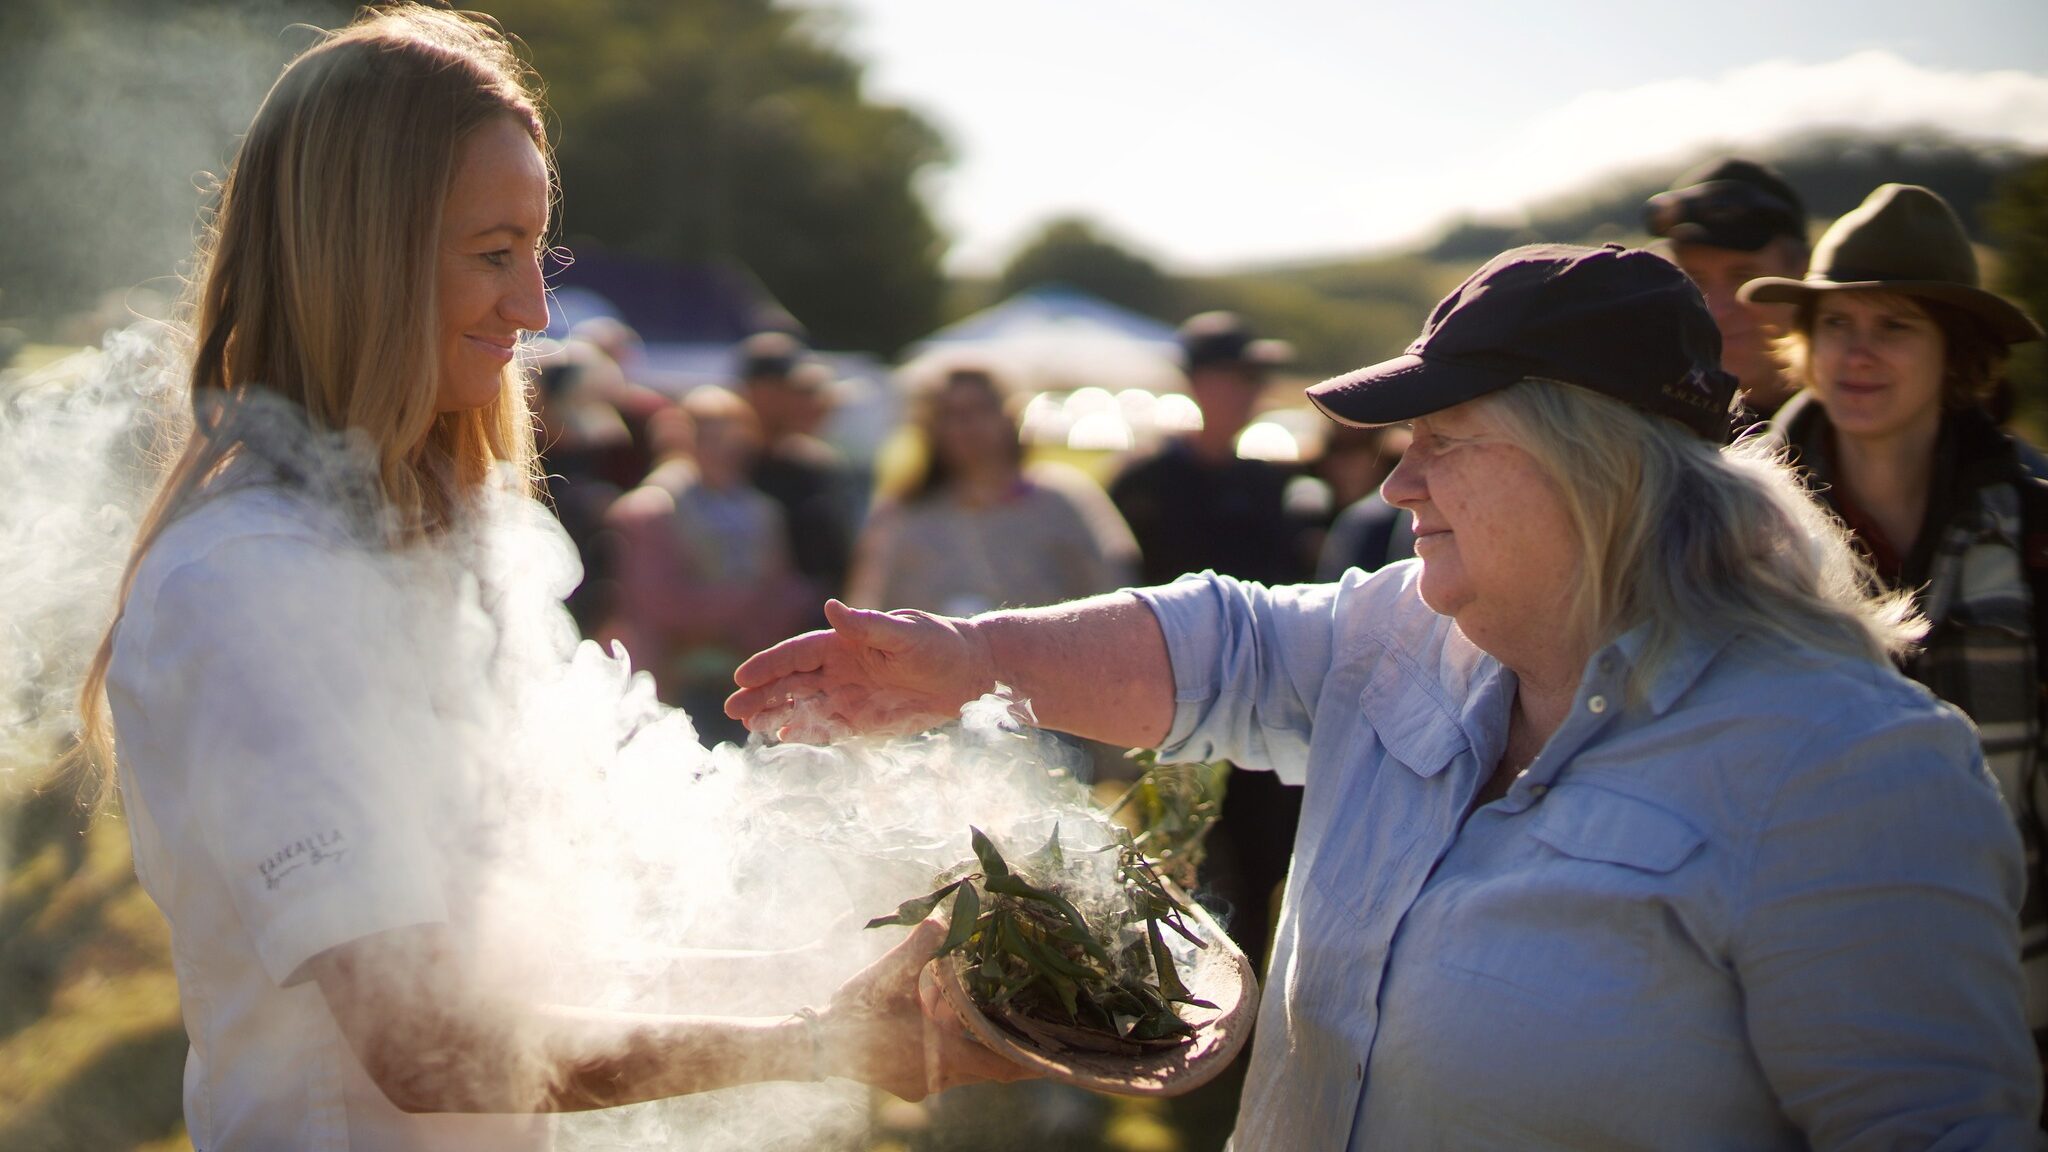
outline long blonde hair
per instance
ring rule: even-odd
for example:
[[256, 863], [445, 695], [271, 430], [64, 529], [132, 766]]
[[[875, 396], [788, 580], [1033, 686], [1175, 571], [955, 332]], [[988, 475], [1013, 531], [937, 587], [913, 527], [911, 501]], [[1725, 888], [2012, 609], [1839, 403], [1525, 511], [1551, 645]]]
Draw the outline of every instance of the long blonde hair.
[[1722, 634], [1744, 633], [1787, 645], [1882, 661], [1906, 651], [1926, 630], [1908, 594], [1882, 592], [1842, 525], [1812, 498], [1779, 453], [1757, 440], [1719, 449], [1678, 425], [1573, 385], [1527, 379], [1476, 402], [1557, 482], [1578, 538], [1581, 575], [1567, 626], [1594, 649], [1639, 625], [1648, 625], [1648, 638], [1628, 687], [1632, 694], [1644, 690], [1687, 631]]
[[[534, 480], [533, 436], [523, 379], [508, 367], [495, 400], [476, 410], [439, 414], [436, 271], [440, 223], [458, 146], [467, 133], [496, 117], [510, 115], [528, 132], [553, 170], [533, 76], [498, 30], [471, 17], [407, 4], [366, 14], [292, 60], [264, 100], [220, 189], [199, 245], [189, 303], [191, 425], [139, 527], [120, 588], [123, 602], [142, 558], [168, 524], [195, 501], [251, 441], [250, 412], [281, 400], [317, 432], [347, 432], [372, 452], [377, 492], [398, 544], [445, 530], [494, 473], [509, 473], [530, 490]], [[113, 752], [104, 688], [115, 634], [108, 628], [81, 690], [79, 741], [59, 770], [77, 777], [87, 806], [101, 808], [111, 792]]]

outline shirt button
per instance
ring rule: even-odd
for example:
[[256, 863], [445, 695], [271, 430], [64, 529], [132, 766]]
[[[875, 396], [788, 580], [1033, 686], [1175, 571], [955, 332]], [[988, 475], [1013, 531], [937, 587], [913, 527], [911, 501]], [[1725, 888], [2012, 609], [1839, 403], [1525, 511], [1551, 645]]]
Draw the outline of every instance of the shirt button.
[[1540, 798], [1546, 794], [1549, 789], [1549, 785], [1537, 784], [1530, 787], [1530, 793], [1533, 798]]
[[1587, 702], [1588, 710], [1595, 714], [1601, 714], [1605, 712], [1608, 706], [1608, 701], [1604, 695], [1594, 695]]

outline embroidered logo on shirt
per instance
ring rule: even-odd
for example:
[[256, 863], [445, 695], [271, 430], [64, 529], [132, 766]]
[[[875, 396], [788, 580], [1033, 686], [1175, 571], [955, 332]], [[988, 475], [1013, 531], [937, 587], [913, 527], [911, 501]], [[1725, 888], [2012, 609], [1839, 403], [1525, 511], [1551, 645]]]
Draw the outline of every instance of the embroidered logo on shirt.
[[342, 833], [337, 829], [297, 840], [265, 858], [256, 866], [268, 890], [275, 890], [285, 877], [305, 867], [315, 867], [338, 860], [346, 853], [347, 847]]

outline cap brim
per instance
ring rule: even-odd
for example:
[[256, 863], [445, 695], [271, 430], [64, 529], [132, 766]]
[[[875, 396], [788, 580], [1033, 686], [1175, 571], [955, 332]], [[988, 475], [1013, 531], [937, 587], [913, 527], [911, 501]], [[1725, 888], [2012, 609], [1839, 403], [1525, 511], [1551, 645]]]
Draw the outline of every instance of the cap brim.
[[1339, 423], [1363, 427], [1373, 427], [1406, 422], [1511, 386], [1521, 377], [1513, 372], [1407, 354], [1322, 382], [1307, 389], [1307, 397], [1325, 414]]
[[1769, 245], [1777, 234], [1766, 226], [1726, 226], [1717, 228], [1701, 223], [1688, 221], [1676, 224], [1662, 234], [1662, 238], [1673, 242], [1743, 252], [1757, 252]]
[[1848, 282], [1767, 277], [1748, 281], [1736, 293], [1740, 300], [1753, 303], [1801, 303], [1817, 293], [1840, 291], [1879, 291], [1938, 300], [1963, 308], [1988, 322], [1997, 337], [2011, 345], [2044, 339], [2042, 327], [2022, 310], [1994, 293], [1949, 281], [1875, 280]]
[[1265, 368], [1280, 368], [1292, 364], [1295, 358], [1294, 346], [1288, 341], [1270, 338], [1264, 338], [1250, 341], [1243, 354], [1244, 361]]

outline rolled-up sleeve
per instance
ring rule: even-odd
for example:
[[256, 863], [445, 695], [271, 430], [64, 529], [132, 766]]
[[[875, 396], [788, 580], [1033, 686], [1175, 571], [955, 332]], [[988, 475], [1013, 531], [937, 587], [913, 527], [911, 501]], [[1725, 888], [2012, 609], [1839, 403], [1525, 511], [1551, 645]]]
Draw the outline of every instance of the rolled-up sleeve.
[[267, 974], [280, 985], [301, 979], [304, 962], [329, 948], [385, 929], [446, 920], [443, 859], [432, 834], [438, 776], [447, 770], [441, 731], [406, 645], [412, 641], [398, 596], [359, 558], [290, 539], [254, 538], [230, 543], [168, 575], [156, 599], [147, 696], [160, 700], [166, 752], [185, 762], [195, 823]]
[[1228, 760], [1244, 768], [1275, 771], [1287, 784], [1304, 783], [1313, 711], [1333, 662], [1336, 585], [1267, 586], [1206, 572], [1165, 586], [1136, 590], [1157, 617], [1165, 636], [1175, 682], [1175, 714], [1159, 754], [1170, 761]]
[[1749, 880], [1736, 920], [1733, 958], [1744, 992], [1747, 1024], [1766, 1075], [1785, 1110], [1816, 1149], [2036, 1148], [2040, 1075], [2023, 1016], [2016, 919], [2024, 881], [2020, 844], [1964, 720], [1932, 703], [1879, 717], [1864, 709], [1820, 725], [1782, 783], [1754, 846]]

